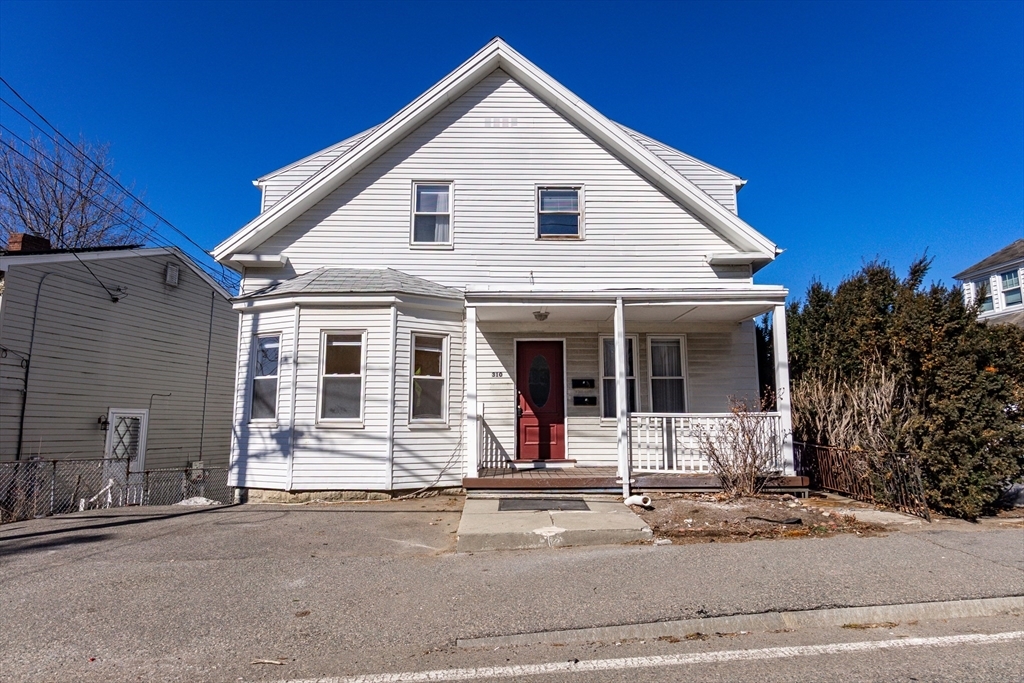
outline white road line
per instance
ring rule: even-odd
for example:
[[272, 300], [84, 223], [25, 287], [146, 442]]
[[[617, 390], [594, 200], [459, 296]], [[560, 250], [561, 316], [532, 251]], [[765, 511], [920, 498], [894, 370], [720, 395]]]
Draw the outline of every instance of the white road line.
[[336, 677], [282, 681], [278, 683], [406, 683], [473, 680], [530, 676], [549, 674], [618, 670], [711, 663], [758, 660], [920, 647], [946, 647], [970, 644], [1000, 643], [1024, 638], [1024, 630], [994, 634], [973, 634], [939, 637], [913, 638], [743, 650], [729, 650], [713, 652], [568, 662], [441, 670], [415, 672], [370, 674], [347, 677]]

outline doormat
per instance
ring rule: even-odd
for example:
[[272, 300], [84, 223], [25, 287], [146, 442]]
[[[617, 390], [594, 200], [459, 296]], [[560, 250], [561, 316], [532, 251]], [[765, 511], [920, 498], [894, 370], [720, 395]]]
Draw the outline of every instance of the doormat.
[[555, 499], [533, 498], [504, 498], [499, 500], [498, 511], [589, 511], [590, 509], [585, 501], [581, 499]]

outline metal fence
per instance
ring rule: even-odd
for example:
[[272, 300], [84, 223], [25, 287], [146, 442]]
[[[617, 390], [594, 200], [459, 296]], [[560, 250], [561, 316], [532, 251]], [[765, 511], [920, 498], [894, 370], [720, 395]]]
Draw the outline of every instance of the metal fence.
[[151, 470], [132, 472], [127, 459], [49, 460], [36, 460], [0, 463], [0, 523], [8, 522], [92, 509], [140, 505], [170, 505], [195, 497], [204, 497], [224, 504], [231, 503], [233, 492], [227, 485], [227, 469], [195, 467]]
[[795, 442], [794, 451], [798, 474], [809, 477], [812, 487], [840, 493], [855, 499], [902, 511], [931, 521], [923, 487], [919, 465], [911, 454], [890, 452], [860, 451]]

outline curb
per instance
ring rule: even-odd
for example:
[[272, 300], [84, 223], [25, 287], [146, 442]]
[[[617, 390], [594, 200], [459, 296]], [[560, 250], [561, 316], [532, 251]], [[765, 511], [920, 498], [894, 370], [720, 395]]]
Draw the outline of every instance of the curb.
[[765, 631], [811, 627], [830, 627], [848, 624], [865, 624], [911, 620], [987, 617], [1014, 612], [1024, 612], [1024, 595], [997, 598], [812, 610], [785, 612], [774, 612], [567, 630], [541, 632], [489, 637], [457, 639], [457, 647], [499, 647], [544, 644], [558, 644], [669, 637], [682, 637], [697, 632], [705, 633], [747, 631]]

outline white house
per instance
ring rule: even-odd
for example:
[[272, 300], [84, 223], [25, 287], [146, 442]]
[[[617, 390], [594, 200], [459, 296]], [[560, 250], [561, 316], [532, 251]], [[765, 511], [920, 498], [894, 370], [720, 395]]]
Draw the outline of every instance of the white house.
[[555, 468], [563, 483], [573, 478], [578, 488], [628, 488], [641, 472], [710, 477], [695, 435], [729, 420], [729, 397], [756, 399], [758, 391], [754, 317], [774, 311], [779, 411], [763, 416], [784, 439], [778, 453], [780, 473], [793, 475], [783, 287], [753, 284], [752, 274], [778, 256], [778, 247], [738, 217], [736, 194], [745, 181], [607, 119], [498, 38], [384, 123], [257, 180], [262, 193], [262, 213], [216, 248], [215, 258], [245, 273], [235, 306], [241, 313], [230, 483], [240, 487], [297, 491], [350, 489], [391, 491], [433, 486], [526, 486], [521, 469]]
[[1018, 239], [965, 270], [954, 276], [963, 286], [964, 297], [968, 304], [978, 303], [979, 319], [995, 323], [1011, 323], [1024, 327], [1024, 299], [1022, 299], [1022, 281], [1024, 281], [1024, 239]]

